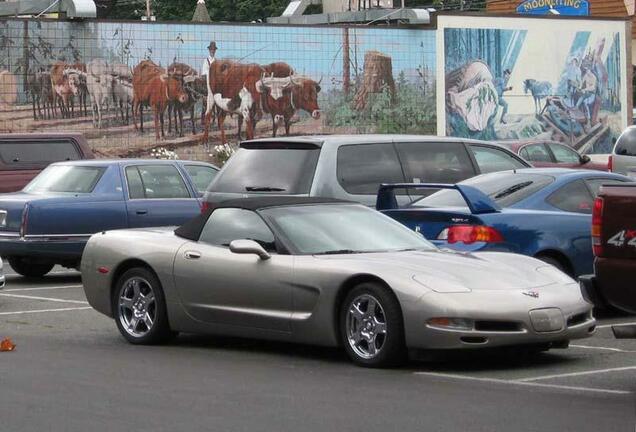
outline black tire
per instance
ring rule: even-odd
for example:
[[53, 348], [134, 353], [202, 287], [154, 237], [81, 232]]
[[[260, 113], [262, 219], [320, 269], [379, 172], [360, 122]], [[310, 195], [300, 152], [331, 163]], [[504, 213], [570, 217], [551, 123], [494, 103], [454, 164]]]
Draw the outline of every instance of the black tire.
[[32, 278], [41, 278], [52, 270], [55, 264], [54, 263], [40, 262], [34, 262], [18, 257], [10, 257], [6, 260], [8, 260], [9, 264], [15, 272], [25, 277]]
[[[114, 319], [121, 334], [127, 341], [133, 344], [146, 345], [159, 344], [167, 342], [177, 335], [170, 329], [164, 293], [160, 282], [153, 272], [143, 267], [130, 269], [120, 276], [113, 292], [112, 302]], [[137, 296], [143, 299], [148, 298], [149, 294], [146, 283], [154, 295], [154, 301], [147, 304], [142, 300], [144, 306], [140, 306], [139, 313], [147, 312], [148, 316], [152, 315], [152, 323], [149, 327], [145, 322], [146, 318], [138, 318], [138, 322], [134, 329], [123, 324], [132, 320], [135, 308], [123, 306], [120, 300], [124, 294], [127, 298], [129, 291], [133, 296], [129, 303], [133, 305], [140, 298], [135, 299], [132, 281], [140, 282], [139, 292], [146, 296]]]
[[[350, 291], [340, 306], [340, 332], [342, 343], [347, 354], [354, 363], [366, 367], [386, 367], [399, 365], [406, 360], [406, 351], [404, 339], [404, 329], [402, 313], [399, 303], [392, 293], [385, 287], [377, 283], [369, 282], [360, 284]], [[360, 339], [358, 343], [349, 337], [349, 332], [355, 329], [362, 329], [361, 320], [356, 320], [349, 312], [353, 307], [355, 301], [360, 307], [366, 298], [372, 298], [381, 307], [373, 309], [385, 326], [384, 336], [379, 334], [373, 337], [374, 350], [377, 349], [376, 354], [371, 357], [367, 357], [360, 353], [366, 351], [368, 355], [370, 346], [366, 340]], [[365, 310], [366, 315], [369, 310]]]

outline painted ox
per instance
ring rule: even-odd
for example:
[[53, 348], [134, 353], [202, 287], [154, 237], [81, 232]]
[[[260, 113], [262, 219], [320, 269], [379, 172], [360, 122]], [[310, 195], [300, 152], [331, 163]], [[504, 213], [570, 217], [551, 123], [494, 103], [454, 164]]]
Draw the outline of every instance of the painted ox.
[[[87, 115], [88, 111], [87, 109], [88, 91], [86, 68], [84, 66], [83, 70], [79, 69], [68, 69], [64, 71], [68, 78], [69, 87], [74, 98], [76, 97], [78, 101], [78, 107], [80, 116], [83, 115]], [[73, 112], [74, 110], [74, 102], [71, 100], [71, 106]]]
[[28, 83], [29, 93], [31, 94], [34, 120], [47, 118], [48, 120], [55, 114], [54, 95], [50, 76], [49, 72], [40, 71], [28, 75]]
[[238, 114], [240, 119], [245, 121], [247, 139], [253, 139], [255, 130], [255, 125], [262, 115], [259, 100], [261, 95], [256, 89], [256, 84], [261, 78], [264, 71], [262, 67], [256, 64], [243, 64], [235, 61], [222, 59], [215, 59], [211, 66], [208, 76], [208, 101], [205, 119], [203, 142], [207, 144], [210, 123], [215, 105], [218, 109], [217, 124], [221, 134], [222, 143], [227, 142], [223, 126], [227, 114]]
[[184, 90], [180, 81], [176, 78], [167, 74], [165, 70], [149, 60], [144, 60], [133, 69], [133, 122], [136, 130], [138, 129], [137, 122], [137, 115], [139, 115], [140, 121], [140, 129], [143, 134], [143, 112], [142, 108], [144, 104], [149, 106], [153, 109], [156, 140], [160, 140], [159, 131], [159, 122], [161, 126], [161, 138], [165, 138], [164, 127], [164, 114], [170, 102], [177, 102], [181, 104], [186, 104], [188, 100], [188, 95]]
[[282, 78], [287, 77], [294, 74], [294, 71], [292, 67], [286, 63], [282, 62], [276, 62], [271, 64], [263, 65], [262, 67], [264, 71], [265, 75], [267, 75], [276, 78]]
[[112, 97], [114, 79], [110, 67], [106, 61], [102, 59], [92, 59], [87, 66], [86, 81], [89, 93], [91, 98], [93, 126], [98, 128], [102, 128], [103, 111], [107, 110]]
[[[188, 95], [188, 101], [185, 105], [177, 102], [173, 102], [168, 106], [169, 132], [171, 131], [172, 119], [174, 115], [175, 131], [179, 136], [183, 136], [183, 110], [189, 111], [192, 128], [192, 133], [196, 135], [195, 116], [195, 108], [199, 100], [204, 100], [204, 107], [206, 106], [207, 88], [205, 77], [200, 76], [191, 66], [181, 63], [175, 62], [168, 67], [168, 74], [175, 77], [181, 81], [184, 89]], [[177, 115], [179, 120], [177, 123]]]
[[277, 78], [273, 76], [268, 77], [264, 76], [257, 83], [257, 90], [261, 95], [261, 104], [264, 112], [269, 113], [272, 118], [273, 137], [276, 137], [278, 127], [284, 125], [286, 135], [289, 135], [291, 119], [298, 109], [304, 110], [311, 114], [312, 118], [316, 119], [320, 119], [320, 112], [318, 104], [318, 94], [321, 89], [319, 83], [311, 79], [304, 77], [296, 77], [291, 75], [285, 78]]
[[79, 76], [85, 75], [86, 70], [86, 66], [80, 63], [72, 64], [67, 64], [63, 62], [58, 62], [51, 66], [50, 75], [54, 96], [64, 118], [70, 118], [74, 110], [73, 95], [78, 94], [81, 85]]
[[116, 63], [111, 65], [111, 72], [114, 77], [112, 93], [112, 97], [116, 113], [116, 117], [121, 115], [121, 120], [123, 124], [129, 124], [129, 108], [132, 104], [133, 98], [132, 75], [132, 71], [128, 65]]

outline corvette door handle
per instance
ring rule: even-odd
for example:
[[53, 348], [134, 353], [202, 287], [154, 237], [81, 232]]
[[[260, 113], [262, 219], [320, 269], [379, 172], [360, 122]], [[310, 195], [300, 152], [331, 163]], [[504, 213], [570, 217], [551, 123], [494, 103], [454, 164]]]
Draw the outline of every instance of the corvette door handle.
[[201, 257], [201, 253], [196, 251], [187, 251], [184, 253], [184, 257], [191, 260], [198, 259]]
[[136, 210], [136, 214], [139, 215], [144, 215], [148, 213], [148, 211], [146, 210]]

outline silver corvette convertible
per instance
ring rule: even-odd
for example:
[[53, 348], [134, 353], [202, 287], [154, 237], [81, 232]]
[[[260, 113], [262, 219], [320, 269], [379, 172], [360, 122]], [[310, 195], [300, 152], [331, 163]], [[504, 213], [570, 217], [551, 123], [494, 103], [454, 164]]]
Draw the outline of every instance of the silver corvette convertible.
[[555, 346], [567, 346], [568, 340], [590, 336], [595, 326], [591, 304], [584, 299], [577, 283], [553, 267], [527, 256], [493, 252], [468, 254], [439, 250], [420, 235], [376, 211], [358, 204], [316, 198], [270, 197], [226, 201], [175, 230], [167, 228], [111, 231], [92, 236], [85, 250], [81, 267], [87, 299], [96, 310], [114, 318], [121, 334], [132, 344], [161, 343], [178, 332], [202, 332], [290, 341], [331, 346], [342, 345], [353, 361], [365, 366], [382, 366], [398, 363], [409, 349], [462, 349], [517, 345], [545, 349]]

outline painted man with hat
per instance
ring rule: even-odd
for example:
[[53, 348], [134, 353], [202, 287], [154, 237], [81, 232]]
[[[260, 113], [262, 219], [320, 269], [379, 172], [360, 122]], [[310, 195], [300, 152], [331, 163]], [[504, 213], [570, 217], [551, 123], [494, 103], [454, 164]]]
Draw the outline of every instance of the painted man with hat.
[[217, 46], [215, 41], [211, 41], [207, 48], [208, 48], [209, 55], [208, 56], [203, 62], [200, 73], [202, 75], [207, 77], [210, 68], [215, 59], [215, 54], [217, 50]]

